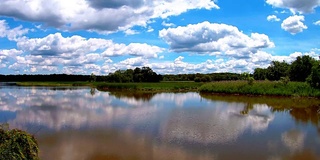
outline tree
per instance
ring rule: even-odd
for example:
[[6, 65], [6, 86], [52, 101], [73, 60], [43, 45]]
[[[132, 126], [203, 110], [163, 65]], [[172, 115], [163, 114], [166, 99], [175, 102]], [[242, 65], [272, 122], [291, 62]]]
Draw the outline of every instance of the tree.
[[282, 62], [276, 61], [272, 61], [270, 66], [267, 69], [267, 79], [272, 80], [280, 80], [280, 77], [284, 77], [288, 76], [288, 72], [289, 68], [290, 65], [284, 61]]
[[300, 57], [302, 56], [297, 57], [295, 61], [291, 63], [289, 74], [291, 82], [292, 81], [298, 81], [302, 82], [306, 81], [306, 78], [311, 74], [312, 68], [316, 62], [317, 61], [313, 58], [307, 55], [303, 55], [305, 56]]
[[311, 73], [307, 79], [307, 81], [312, 87], [320, 89], [320, 62], [317, 62], [312, 68]]
[[267, 74], [268, 70], [266, 69], [261, 68], [257, 68], [254, 70], [253, 77], [255, 80], [265, 80], [267, 78]]
[[96, 76], [93, 72], [90, 77], [90, 78], [92, 82], [96, 82]]

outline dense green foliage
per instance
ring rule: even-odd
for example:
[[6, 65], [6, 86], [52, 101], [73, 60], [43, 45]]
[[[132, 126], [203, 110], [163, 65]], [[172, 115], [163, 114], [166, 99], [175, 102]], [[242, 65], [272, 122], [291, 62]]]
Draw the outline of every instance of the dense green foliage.
[[271, 81], [256, 81], [252, 84], [251, 85], [246, 81], [232, 81], [234, 82], [226, 81], [223, 81], [219, 82], [215, 82], [209, 83], [202, 85], [199, 89], [200, 92], [218, 93], [235, 94], [239, 94], [262, 95], [266, 95], [289, 96], [302, 96], [319, 97], [320, 95], [320, 90], [311, 87], [311, 86], [304, 82], [290, 82], [286, 84], [281, 82]]
[[305, 56], [300, 56], [296, 58], [297, 59], [290, 64], [289, 64], [285, 62], [272, 61], [271, 65], [267, 68], [256, 68], [254, 71], [253, 76], [255, 80], [265, 80], [265, 79], [278, 81], [279, 80], [288, 82], [289, 81], [303, 82], [307, 81], [311, 86], [316, 88], [320, 88], [319, 84], [320, 82], [320, 69], [319, 65], [320, 65], [319, 61], [318, 61], [311, 57], [307, 55], [303, 55]]
[[38, 154], [38, 145], [36, 140], [35, 137], [24, 131], [16, 129], [9, 130], [8, 124], [4, 124], [0, 125], [0, 159], [3, 160], [37, 160], [39, 159]]
[[234, 80], [239, 80], [241, 79], [241, 75], [236, 73], [213, 73], [203, 74], [198, 73], [194, 74], [182, 74], [172, 75], [174, 74], [163, 75], [163, 81], [187, 81], [204, 82], [217, 81]]
[[320, 64], [313, 66], [312, 71], [311, 69], [311, 73], [307, 79], [307, 80], [312, 87], [320, 89]]
[[158, 81], [162, 80], [162, 76], [155, 73], [152, 69], [148, 67], [146, 67], [138, 68], [138, 67], [133, 70], [132, 69], [122, 70], [117, 70], [116, 72], [112, 73], [111, 73], [107, 76], [106, 76], [104, 80], [107, 82], [122, 82], [120, 83], [129, 82], [160, 82]]
[[306, 81], [306, 79], [311, 73], [312, 67], [316, 65], [317, 64], [316, 60], [312, 58], [309, 56], [304, 56], [300, 57], [300, 56], [296, 58], [296, 59], [290, 66], [289, 76], [291, 81], [298, 81], [302, 82]]

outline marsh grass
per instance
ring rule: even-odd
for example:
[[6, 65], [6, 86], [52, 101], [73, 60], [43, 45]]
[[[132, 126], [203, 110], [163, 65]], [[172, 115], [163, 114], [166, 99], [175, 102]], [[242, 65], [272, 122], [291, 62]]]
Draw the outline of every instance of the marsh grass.
[[130, 90], [149, 91], [197, 91], [197, 90], [202, 84], [203, 83], [189, 82], [162, 82], [160, 83], [108, 83], [98, 84], [97, 87], [98, 90], [102, 90], [103, 91], [115, 89]]
[[293, 96], [297, 97], [301, 96], [306, 97], [320, 97], [320, 90], [313, 88], [308, 84], [304, 82], [292, 82], [284, 83], [280, 81], [255, 81], [251, 84], [248, 83], [248, 81], [221, 81], [217, 82], [203, 83], [184, 81], [180, 82], [170, 81], [171, 82], [149, 83], [117, 83], [95, 82], [17, 82], [17, 85], [26, 86], [85, 86], [96, 87], [99, 91], [118, 90], [130, 90], [158, 92], [167, 91], [198, 91], [204, 93], [214, 93], [233, 94], [256, 95], [262, 95], [285, 96]]
[[309, 84], [302, 82], [290, 82], [286, 84], [276, 81], [256, 81], [252, 84], [248, 84], [248, 82], [246, 81], [223, 81], [219, 82], [214, 82], [205, 84], [200, 87], [199, 86], [199, 91], [203, 93], [215, 93], [236, 94], [259, 95], [263, 95], [286, 96], [294, 96], [315, 97], [319, 97], [320, 95], [320, 90], [312, 88]]

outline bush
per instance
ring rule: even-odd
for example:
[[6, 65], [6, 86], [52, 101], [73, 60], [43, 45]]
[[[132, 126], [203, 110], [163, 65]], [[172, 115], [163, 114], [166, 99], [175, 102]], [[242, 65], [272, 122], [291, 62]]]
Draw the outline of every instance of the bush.
[[8, 124], [3, 124], [1, 125], [0, 126], [0, 159], [6, 160], [17, 159], [37, 160], [39, 159], [38, 154], [38, 145], [36, 140], [35, 137], [24, 131], [16, 129], [9, 130]]
[[290, 82], [290, 78], [287, 76], [285, 77], [280, 77], [281, 84], [282, 82], [285, 86], [286, 85]]
[[320, 89], [320, 64], [318, 65], [317, 65], [313, 67], [310, 75], [307, 79], [307, 81], [312, 87]]

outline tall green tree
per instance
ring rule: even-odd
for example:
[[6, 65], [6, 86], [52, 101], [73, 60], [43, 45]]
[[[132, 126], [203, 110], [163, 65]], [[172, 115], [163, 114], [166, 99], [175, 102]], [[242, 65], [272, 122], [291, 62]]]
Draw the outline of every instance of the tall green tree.
[[290, 65], [284, 61], [282, 62], [276, 61], [272, 61], [270, 66], [267, 69], [267, 79], [272, 80], [280, 80], [281, 77], [285, 77], [288, 76], [288, 72], [289, 68]]
[[311, 74], [312, 68], [316, 62], [317, 61], [313, 58], [307, 55], [303, 55], [305, 56], [298, 56], [295, 61], [293, 61], [290, 67], [289, 76], [291, 81], [299, 81], [303, 82], [307, 80], [305, 79]]
[[263, 68], [258, 68], [254, 69], [254, 71], [253, 76], [255, 80], [265, 80], [267, 77], [268, 70]]
[[311, 73], [307, 79], [307, 81], [312, 87], [320, 89], [320, 62], [316, 62], [311, 71]]

